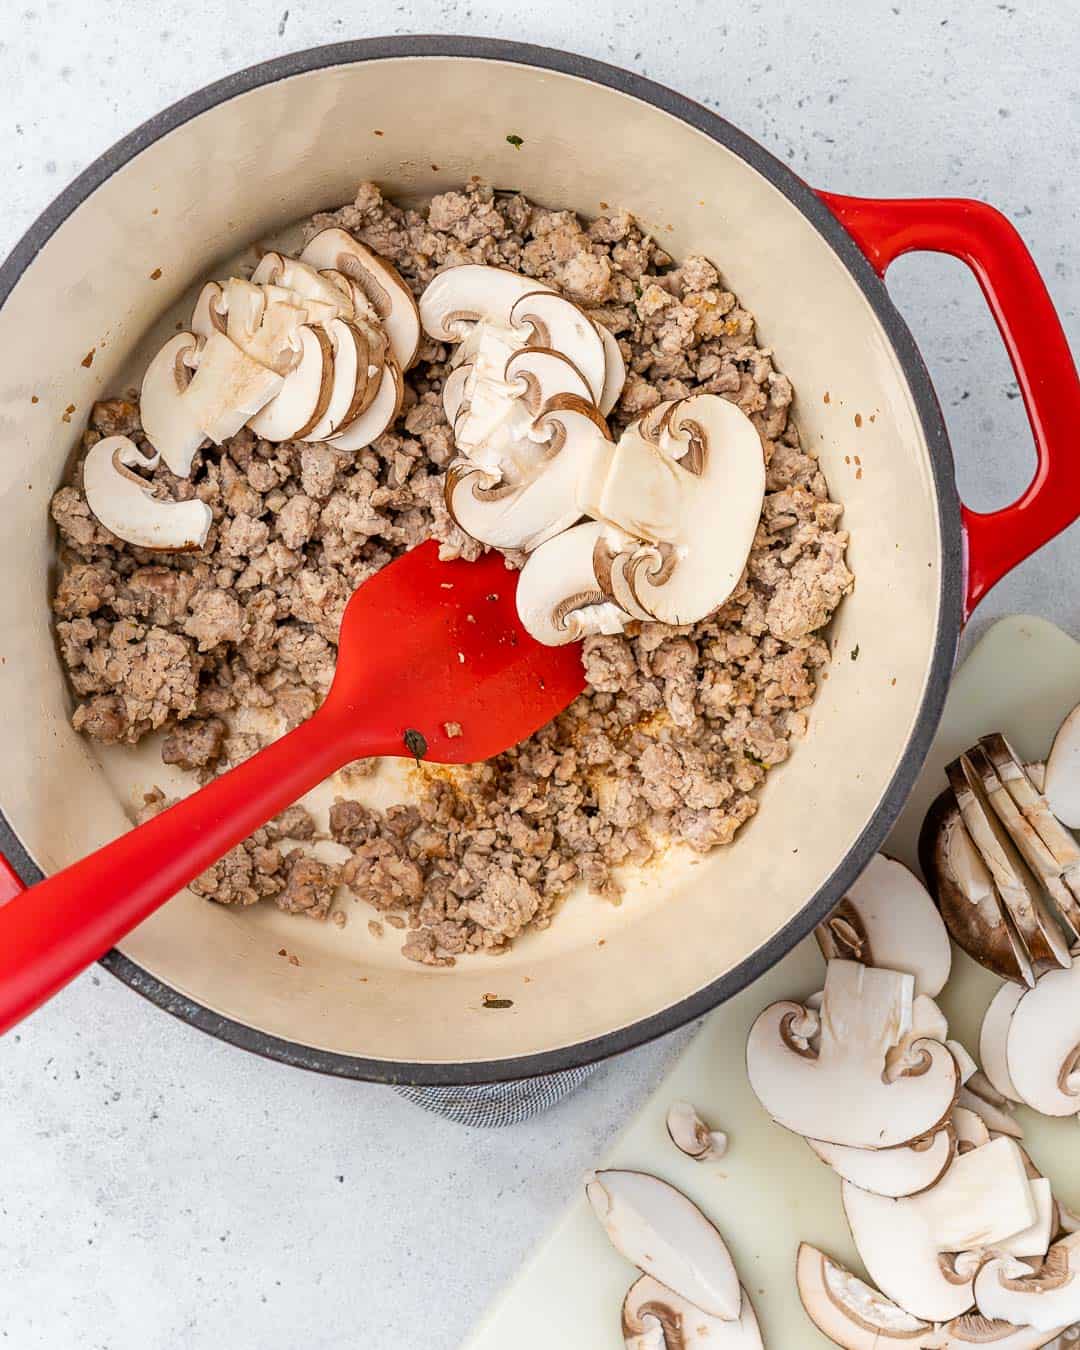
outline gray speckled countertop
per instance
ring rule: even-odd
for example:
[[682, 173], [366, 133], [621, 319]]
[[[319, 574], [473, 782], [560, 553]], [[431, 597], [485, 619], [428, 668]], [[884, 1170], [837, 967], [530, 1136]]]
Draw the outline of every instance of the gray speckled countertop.
[[[338, 1350], [353, 1345], [450, 1350], [544, 1231], [592, 1159], [655, 1083], [686, 1032], [604, 1066], [576, 1097], [529, 1125], [494, 1133], [460, 1130], [409, 1106], [387, 1090], [307, 1075], [244, 1055], [169, 1019], [102, 971], [87, 974], [0, 1046], [0, 1345], [15, 1350]], [[552, 0], [523, 22], [496, 0], [321, 0], [317, 3], [138, 0], [18, 0], [0, 28], [0, 81], [5, 92], [0, 172], [6, 185], [0, 247], [5, 252], [53, 195], [118, 137], [164, 105], [229, 71], [283, 52], [345, 38], [408, 31], [468, 32], [563, 46], [640, 70], [701, 100], [768, 145], [815, 185], [868, 194], [944, 193], [983, 196], [1009, 212], [1033, 248], [1075, 347], [1080, 339], [1080, 280], [1076, 268], [1080, 143], [1080, 33], [1072, 0], [1021, 3], [858, 0], [621, 0]], [[1003, 351], [973, 281], [954, 262], [923, 256], [900, 261], [889, 282], [928, 358], [954, 438], [962, 492], [975, 508], [1015, 496], [1034, 463], [1023, 412]], [[1005, 611], [1032, 610], [1080, 632], [1080, 534], [1075, 527], [1001, 584], [978, 613], [972, 633]]]

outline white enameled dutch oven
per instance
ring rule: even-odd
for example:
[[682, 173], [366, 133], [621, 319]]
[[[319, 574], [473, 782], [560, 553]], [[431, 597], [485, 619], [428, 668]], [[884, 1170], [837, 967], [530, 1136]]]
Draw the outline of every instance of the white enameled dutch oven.
[[[344, 931], [283, 915], [270, 905], [239, 914], [183, 892], [103, 959], [107, 968], [162, 1007], [233, 1044], [294, 1064], [359, 1078], [426, 1083], [486, 1082], [580, 1064], [635, 1045], [707, 1011], [765, 971], [831, 909], [883, 840], [919, 770], [939, 719], [962, 622], [987, 588], [1080, 512], [1080, 473], [1073, 460], [1080, 394], [1065, 338], [1032, 260], [1010, 225], [988, 206], [960, 201], [871, 201], [818, 194], [744, 134], [696, 104], [644, 79], [582, 58], [518, 44], [438, 37], [353, 42], [283, 57], [210, 86], [149, 121], [90, 167], [43, 213], [0, 270], [2, 479], [0, 708], [7, 728], [2, 790], [6, 855], [27, 883], [72, 862], [125, 830], [136, 795], [163, 778], [154, 750], [98, 752], [70, 728], [71, 698], [55, 651], [49, 606], [56, 542], [47, 512], [93, 400], [124, 386], [139, 339], [224, 257], [300, 218], [350, 199], [359, 180], [374, 178], [392, 198], [421, 199], [476, 174], [550, 204], [594, 215], [602, 202], [628, 206], [677, 257], [697, 251], [717, 260], [798, 392], [797, 418], [845, 509], [856, 588], [835, 619], [836, 659], [813, 707], [809, 736], [769, 779], [760, 811], [733, 846], [703, 860], [674, 854], [632, 881], [622, 907], [573, 897], [547, 932], [530, 934], [501, 959], [469, 958], [450, 971], [422, 969], [370, 936], [359, 912]], [[958, 503], [948, 438], [926, 369], [880, 278], [891, 259], [910, 248], [952, 252], [975, 270], [1007, 343], [1035, 433], [1040, 467], [1024, 497], [1003, 511], [976, 516]], [[491, 991], [511, 1006], [484, 1007]], [[861, 478], [844, 458], [859, 454]]]

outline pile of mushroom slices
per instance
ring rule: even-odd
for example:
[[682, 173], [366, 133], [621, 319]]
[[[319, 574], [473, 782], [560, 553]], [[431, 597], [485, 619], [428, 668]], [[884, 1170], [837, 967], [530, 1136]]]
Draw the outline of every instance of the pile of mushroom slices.
[[459, 454], [447, 472], [444, 497], [450, 514], [466, 533], [484, 544], [528, 553], [518, 584], [517, 605], [523, 625], [539, 642], [557, 646], [595, 633], [620, 633], [632, 621], [692, 624], [719, 608], [738, 584], [753, 541], [764, 497], [765, 469], [761, 440], [751, 420], [735, 405], [711, 393], [661, 403], [613, 442], [606, 421], [625, 383], [625, 365], [616, 339], [574, 304], [530, 277], [492, 267], [465, 264], [436, 275], [420, 300], [421, 323], [431, 338], [457, 346], [442, 396]]
[[903, 865], [879, 854], [817, 935], [828, 964], [824, 990], [804, 1003], [778, 1002], [759, 1015], [749, 1034], [746, 1059], [750, 1084], [774, 1121], [806, 1138], [813, 1152], [841, 1176], [843, 1207], [858, 1253], [876, 1288], [859, 1280], [812, 1246], [801, 1245], [795, 1274], [807, 1314], [823, 1334], [848, 1350], [875, 1350], [893, 1343], [930, 1350], [992, 1344], [999, 1350], [1038, 1350], [1080, 1319], [1080, 1233], [1022, 1147], [1008, 1101], [960, 1044], [949, 1038], [947, 1021], [935, 1001], [951, 973], [951, 949], [945, 927], [927, 891]]
[[741, 1283], [724, 1239], [709, 1219], [681, 1192], [653, 1175], [633, 1171], [605, 1170], [586, 1176], [586, 1195], [593, 1210], [615, 1248], [642, 1273], [627, 1292], [622, 1308], [622, 1327], [626, 1350], [765, 1350], [751, 1298]]
[[84, 484], [88, 506], [101, 523], [119, 538], [148, 549], [181, 550], [204, 545], [212, 518], [209, 506], [195, 499], [175, 502], [156, 498], [148, 481], [133, 470], [151, 470], [161, 462], [179, 479], [190, 476], [194, 455], [208, 440], [219, 445], [247, 426], [265, 441], [324, 441], [341, 452], [354, 452], [370, 444], [390, 426], [400, 410], [404, 393], [403, 373], [416, 358], [420, 337], [419, 312], [408, 286], [391, 266], [342, 229], [330, 228], [315, 235], [296, 259], [274, 251], [264, 254], [249, 280], [236, 277], [205, 283], [195, 305], [189, 329], [172, 337], [150, 362], [141, 384], [140, 413], [143, 430], [155, 453], [147, 458], [128, 437], [112, 436], [93, 445], [85, 461]]

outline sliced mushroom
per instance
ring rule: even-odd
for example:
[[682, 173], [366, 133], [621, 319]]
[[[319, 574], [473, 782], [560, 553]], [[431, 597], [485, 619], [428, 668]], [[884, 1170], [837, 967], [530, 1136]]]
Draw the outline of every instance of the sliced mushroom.
[[400, 411], [404, 398], [404, 381], [400, 370], [393, 358], [388, 358], [384, 367], [377, 395], [368, 408], [341, 433], [330, 438], [327, 443], [338, 449], [350, 451], [355, 451], [370, 445], [392, 426]]
[[205, 544], [212, 518], [211, 508], [201, 500], [169, 501], [155, 498], [150, 482], [131, 471], [135, 468], [152, 469], [159, 463], [160, 454], [147, 459], [126, 436], [112, 436], [98, 441], [89, 451], [83, 465], [84, 492], [90, 509], [103, 526], [119, 538], [144, 549], [162, 551], [187, 551], [201, 548]]
[[1007, 1059], [1007, 1038], [1013, 1015], [1025, 992], [1023, 987], [1007, 982], [1001, 986], [988, 1006], [981, 1025], [979, 1053], [984, 1072], [990, 1083], [1000, 1095], [1011, 1102], [1019, 1102], [1021, 1098], [1009, 1075]]
[[528, 328], [532, 331], [527, 345], [558, 351], [568, 356], [586, 379], [594, 403], [599, 403], [604, 391], [606, 379], [607, 349], [597, 325], [574, 303], [548, 290], [534, 290], [523, 295], [514, 303], [509, 315], [510, 327], [514, 329]]
[[956, 1136], [958, 1153], [965, 1153], [974, 1148], [981, 1147], [991, 1141], [990, 1131], [984, 1120], [974, 1111], [958, 1105], [953, 1110], [951, 1121]]
[[[741, 1305], [737, 1320], [724, 1319], [708, 1314], [649, 1275], [644, 1275], [633, 1284], [625, 1297], [622, 1309], [622, 1328], [626, 1350], [648, 1350], [653, 1343], [660, 1350], [729, 1350], [765, 1350], [753, 1305], [745, 1289], [741, 1290]], [[649, 1341], [657, 1326], [660, 1330], [659, 1340]]]
[[185, 408], [212, 443], [219, 444], [237, 433], [253, 416], [257, 416], [280, 397], [284, 387], [283, 378], [273, 370], [252, 359], [225, 335], [215, 331], [199, 348], [195, 356], [197, 363], [194, 375], [182, 397]]
[[420, 339], [420, 313], [411, 290], [393, 266], [366, 247], [345, 230], [332, 227], [318, 232], [301, 251], [300, 261], [320, 271], [331, 270], [341, 273], [359, 286], [375, 311], [389, 338], [391, 350], [398, 365], [403, 372], [415, 363]]
[[606, 363], [603, 387], [597, 403], [601, 414], [606, 417], [612, 412], [622, 394], [626, 378], [626, 367], [618, 341], [603, 324], [598, 322], [597, 326], [605, 348]]
[[311, 302], [301, 302], [300, 297], [273, 287], [254, 287], [250, 283], [231, 278], [226, 285], [223, 299], [228, 313], [226, 335], [251, 358], [285, 376], [299, 363], [303, 353], [302, 327], [313, 322]]
[[959, 1069], [961, 1083], [966, 1084], [978, 1070], [976, 1063], [964, 1046], [958, 1041], [954, 1039], [946, 1039], [944, 1042], [956, 1061]]
[[800, 1298], [808, 1316], [820, 1332], [846, 1350], [886, 1350], [890, 1344], [909, 1350], [960, 1350], [977, 1345], [992, 1345], [995, 1350], [1039, 1350], [1048, 1343], [1046, 1333], [992, 1322], [978, 1314], [964, 1314], [938, 1326], [911, 1315], [807, 1243], [799, 1245], [796, 1274]]
[[1023, 994], [1013, 1013], [1007, 1036], [1007, 1069], [1019, 1098], [1038, 1112], [1051, 1116], [1080, 1115], [1080, 963], [1070, 969], [1049, 971], [1040, 978], [1035, 989]]
[[438, 273], [424, 290], [419, 302], [419, 314], [423, 329], [439, 342], [460, 343], [475, 324], [487, 320], [503, 327], [509, 327], [509, 314], [514, 304], [524, 295], [548, 289], [543, 283], [509, 270], [477, 264], [464, 264]]
[[1034, 984], [1034, 974], [1028, 954], [998, 896], [993, 879], [969, 835], [951, 789], [947, 788], [933, 803], [924, 822], [919, 841], [919, 857], [925, 875], [953, 940], [975, 960], [1002, 978]]
[[729, 1321], [738, 1320], [742, 1294], [735, 1269], [726, 1245], [718, 1230], [688, 1198], [664, 1181], [642, 1172], [607, 1170], [586, 1175], [586, 1196], [614, 1247], [635, 1266], [711, 1316]]
[[201, 289], [192, 313], [190, 327], [193, 334], [197, 337], [206, 340], [214, 331], [225, 332], [225, 313], [223, 289], [217, 281], [208, 281]]
[[[885, 1074], [890, 1080], [901, 1075], [919, 1072], [924, 1062], [924, 1052], [920, 1044], [927, 1039], [945, 1044], [948, 1037], [948, 1022], [935, 1000], [924, 994], [918, 994], [912, 1001], [911, 1025], [896, 1045], [890, 1048], [886, 1055]], [[957, 1061], [958, 1079], [960, 1076], [960, 1065]]]
[[624, 432], [615, 449], [610, 468], [594, 499], [585, 502], [586, 513], [613, 524], [650, 546], [636, 551], [625, 563], [621, 573], [637, 606], [657, 621], [677, 625], [699, 621], [720, 606], [737, 586], [744, 569], [760, 517], [765, 481], [764, 461], [759, 434], [751, 421], [733, 402], [705, 393], [660, 406], [660, 413], [641, 420]]
[[898, 1202], [915, 1208], [924, 1218], [933, 1243], [939, 1252], [956, 1252], [991, 1246], [1031, 1227], [1039, 1217], [1027, 1170], [1026, 1157], [1014, 1139], [998, 1137], [983, 1145], [957, 1155], [937, 1186], [908, 1201]]
[[967, 1109], [978, 1115], [992, 1132], [1019, 1139], [1023, 1138], [1023, 1129], [1011, 1113], [1009, 1103], [996, 1092], [982, 1073], [978, 1072], [970, 1077], [960, 1090], [957, 1100], [957, 1106]]
[[611, 592], [598, 577], [597, 561], [626, 539], [621, 533], [601, 522], [589, 521], [562, 531], [542, 543], [531, 553], [519, 575], [516, 597], [517, 611], [523, 626], [538, 642], [553, 646], [562, 645], [593, 634], [621, 632], [631, 616], [614, 603]]
[[684, 1101], [674, 1101], [669, 1108], [666, 1117], [666, 1126], [669, 1137], [679, 1150], [696, 1161], [705, 1162], [722, 1158], [728, 1149], [728, 1136], [723, 1132], [710, 1130], [691, 1103]]
[[991, 1259], [980, 1269], [975, 1282], [975, 1295], [979, 1309], [985, 1316], [1035, 1328], [1057, 1335], [1066, 1327], [1080, 1319], [1080, 1234], [1070, 1234], [1051, 1247], [1041, 1268], [1036, 1273], [1019, 1260], [1009, 1257]]
[[305, 438], [324, 415], [329, 405], [334, 386], [334, 355], [330, 338], [322, 328], [305, 325], [298, 330], [302, 346], [300, 360], [285, 378], [276, 397], [247, 423], [258, 437], [274, 442]]
[[858, 1253], [871, 1278], [880, 1291], [912, 1317], [940, 1323], [965, 1314], [974, 1304], [973, 1273], [958, 1273], [950, 1259], [939, 1252], [921, 1209], [915, 1201], [876, 1196], [845, 1181], [842, 1185], [842, 1204]]
[[936, 1184], [950, 1165], [956, 1148], [956, 1137], [951, 1122], [947, 1124], [928, 1138], [895, 1148], [874, 1150], [853, 1148], [824, 1143], [810, 1138], [806, 1141], [810, 1148], [843, 1179], [862, 1189], [884, 1196], [895, 1198], [917, 1194]]
[[1080, 704], [1065, 717], [1057, 732], [1046, 763], [1044, 791], [1051, 810], [1058, 820], [1073, 829], [1080, 828]]
[[[444, 495], [449, 514], [464, 531], [481, 542], [498, 547], [522, 548], [529, 552], [564, 531], [582, 516], [583, 484], [607, 461], [610, 447], [605, 425], [591, 405], [570, 394], [551, 400], [536, 421], [554, 433], [539, 462], [523, 467], [519, 481], [495, 480], [490, 473], [467, 460], [458, 460], [446, 474]], [[550, 554], [542, 565], [550, 567]]]
[[994, 1252], [1021, 1258], [1041, 1257], [1046, 1255], [1057, 1224], [1057, 1213], [1050, 1182], [1044, 1177], [1036, 1176], [1028, 1180], [1036, 1210], [1036, 1218], [1029, 1227], [994, 1243]]
[[[1054, 814], [1044, 794], [1045, 765], [1024, 764], [1003, 735], [995, 733], [980, 739], [999, 776], [1025, 818], [1033, 826], [1060, 868], [1067, 882], [1071, 879], [1075, 881], [1080, 869], [1080, 848], [1074, 838]], [[1075, 922], [1076, 912], [1075, 905], [1071, 915]]]
[[895, 972], [873, 969], [849, 962], [828, 962], [818, 1051], [800, 1047], [792, 1038], [791, 1026], [805, 1015], [801, 1006], [786, 1001], [769, 1006], [754, 1022], [747, 1043], [747, 1068], [752, 1088], [775, 1121], [798, 1134], [828, 1143], [873, 1149], [896, 1147], [937, 1131], [949, 1116], [960, 1085], [956, 1062], [943, 1045], [929, 1039], [918, 1043], [919, 1068], [889, 1080], [884, 1073], [887, 1052], [901, 1042], [911, 1025], [913, 977]]
[[947, 766], [946, 772], [968, 831], [992, 876], [1000, 898], [1025, 946], [1031, 962], [1046, 961], [1063, 967], [1071, 964], [1068, 948], [1056, 921], [1048, 910], [1039, 885], [990, 804], [983, 780], [994, 771], [980, 746], [974, 748]]
[[830, 917], [817, 927], [815, 936], [825, 958], [854, 960], [866, 964], [913, 974], [916, 992], [934, 997], [944, 988], [951, 968], [951, 945], [942, 918], [925, 888], [904, 864], [877, 853]]
[[332, 281], [320, 275], [319, 271], [305, 260], [299, 260], [274, 251], [263, 254], [250, 279], [254, 285], [275, 285], [292, 292], [303, 299], [317, 302], [327, 307], [328, 317], [351, 317], [353, 310], [352, 301]]
[[186, 402], [185, 395], [192, 379], [198, 341], [193, 333], [183, 332], [168, 340], [149, 364], [142, 380], [140, 399], [140, 416], [144, 433], [169, 469], [179, 477], [188, 477], [194, 453], [206, 441], [206, 435], [196, 420], [193, 407]]
[[353, 423], [363, 410], [370, 380], [369, 373], [369, 347], [365, 336], [351, 321], [333, 318], [327, 326], [326, 332], [332, 346], [333, 359], [331, 392], [325, 412], [303, 439], [314, 441], [326, 439], [347, 429]]

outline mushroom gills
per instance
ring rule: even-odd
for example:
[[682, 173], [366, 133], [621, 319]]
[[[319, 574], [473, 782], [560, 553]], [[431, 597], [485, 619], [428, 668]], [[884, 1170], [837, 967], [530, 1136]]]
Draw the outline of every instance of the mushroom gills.
[[1014, 1257], [993, 1258], [981, 1267], [975, 1281], [975, 1295], [979, 1309], [985, 1316], [1032, 1327], [1045, 1332], [1056, 1334], [1080, 1319], [1080, 1234], [1069, 1234], [1051, 1247], [1041, 1268], [1036, 1272]]
[[629, 1289], [622, 1306], [622, 1329], [626, 1350], [650, 1350], [655, 1345], [660, 1350], [763, 1350], [764, 1344], [752, 1302], [745, 1289], [740, 1289], [741, 1305], [736, 1319], [724, 1319], [709, 1314], [648, 1275], [642, 1275]]
[[739, 1318], [742, 1296], [737, 1274], [726, 1245], [718, 1230], [686, 1196], [665, 1182], [646, 1173], [608, 1169], [586, 1175], [586, 1195], [593, 1210], [615, 1248], [634, 1265], [712, 1317], [731, 1322]]
[[951, 948], [943, 920], [925, 887], [904, 864], [877, 853], [830, 917], [817, 927], [815, 934], [825, 959], [847, 959], [913, 974], [916, 993], [936, 997], [946, 983], [951, 969]]
[[631, 617], [616, 604], [597, 576], [597, 558], [618, 547], [625, 537], [602, 522], [588, 521], [556, 534], [542, 543], [531, 553], [519, 575], [516, 599], [518, 615], [527, 632], [538, 641], [547, 645], [562, 645], [593, 634], [621, 632]]
[[155, 497], [150, 483], [132, 471], [136, 468], [151, 470], [160, 462], [160, 453], [148, 459], [127, 436], [111, 436], [95, 443], [86, 456], [83, 467], [83, 482], [87, 505], [101, 524], [119, 538], [144, 549], [159, 551], [187, 551], [201, 548], [205, 543], [212, 520], [211, 508], [199, 499], [168, 501]]

